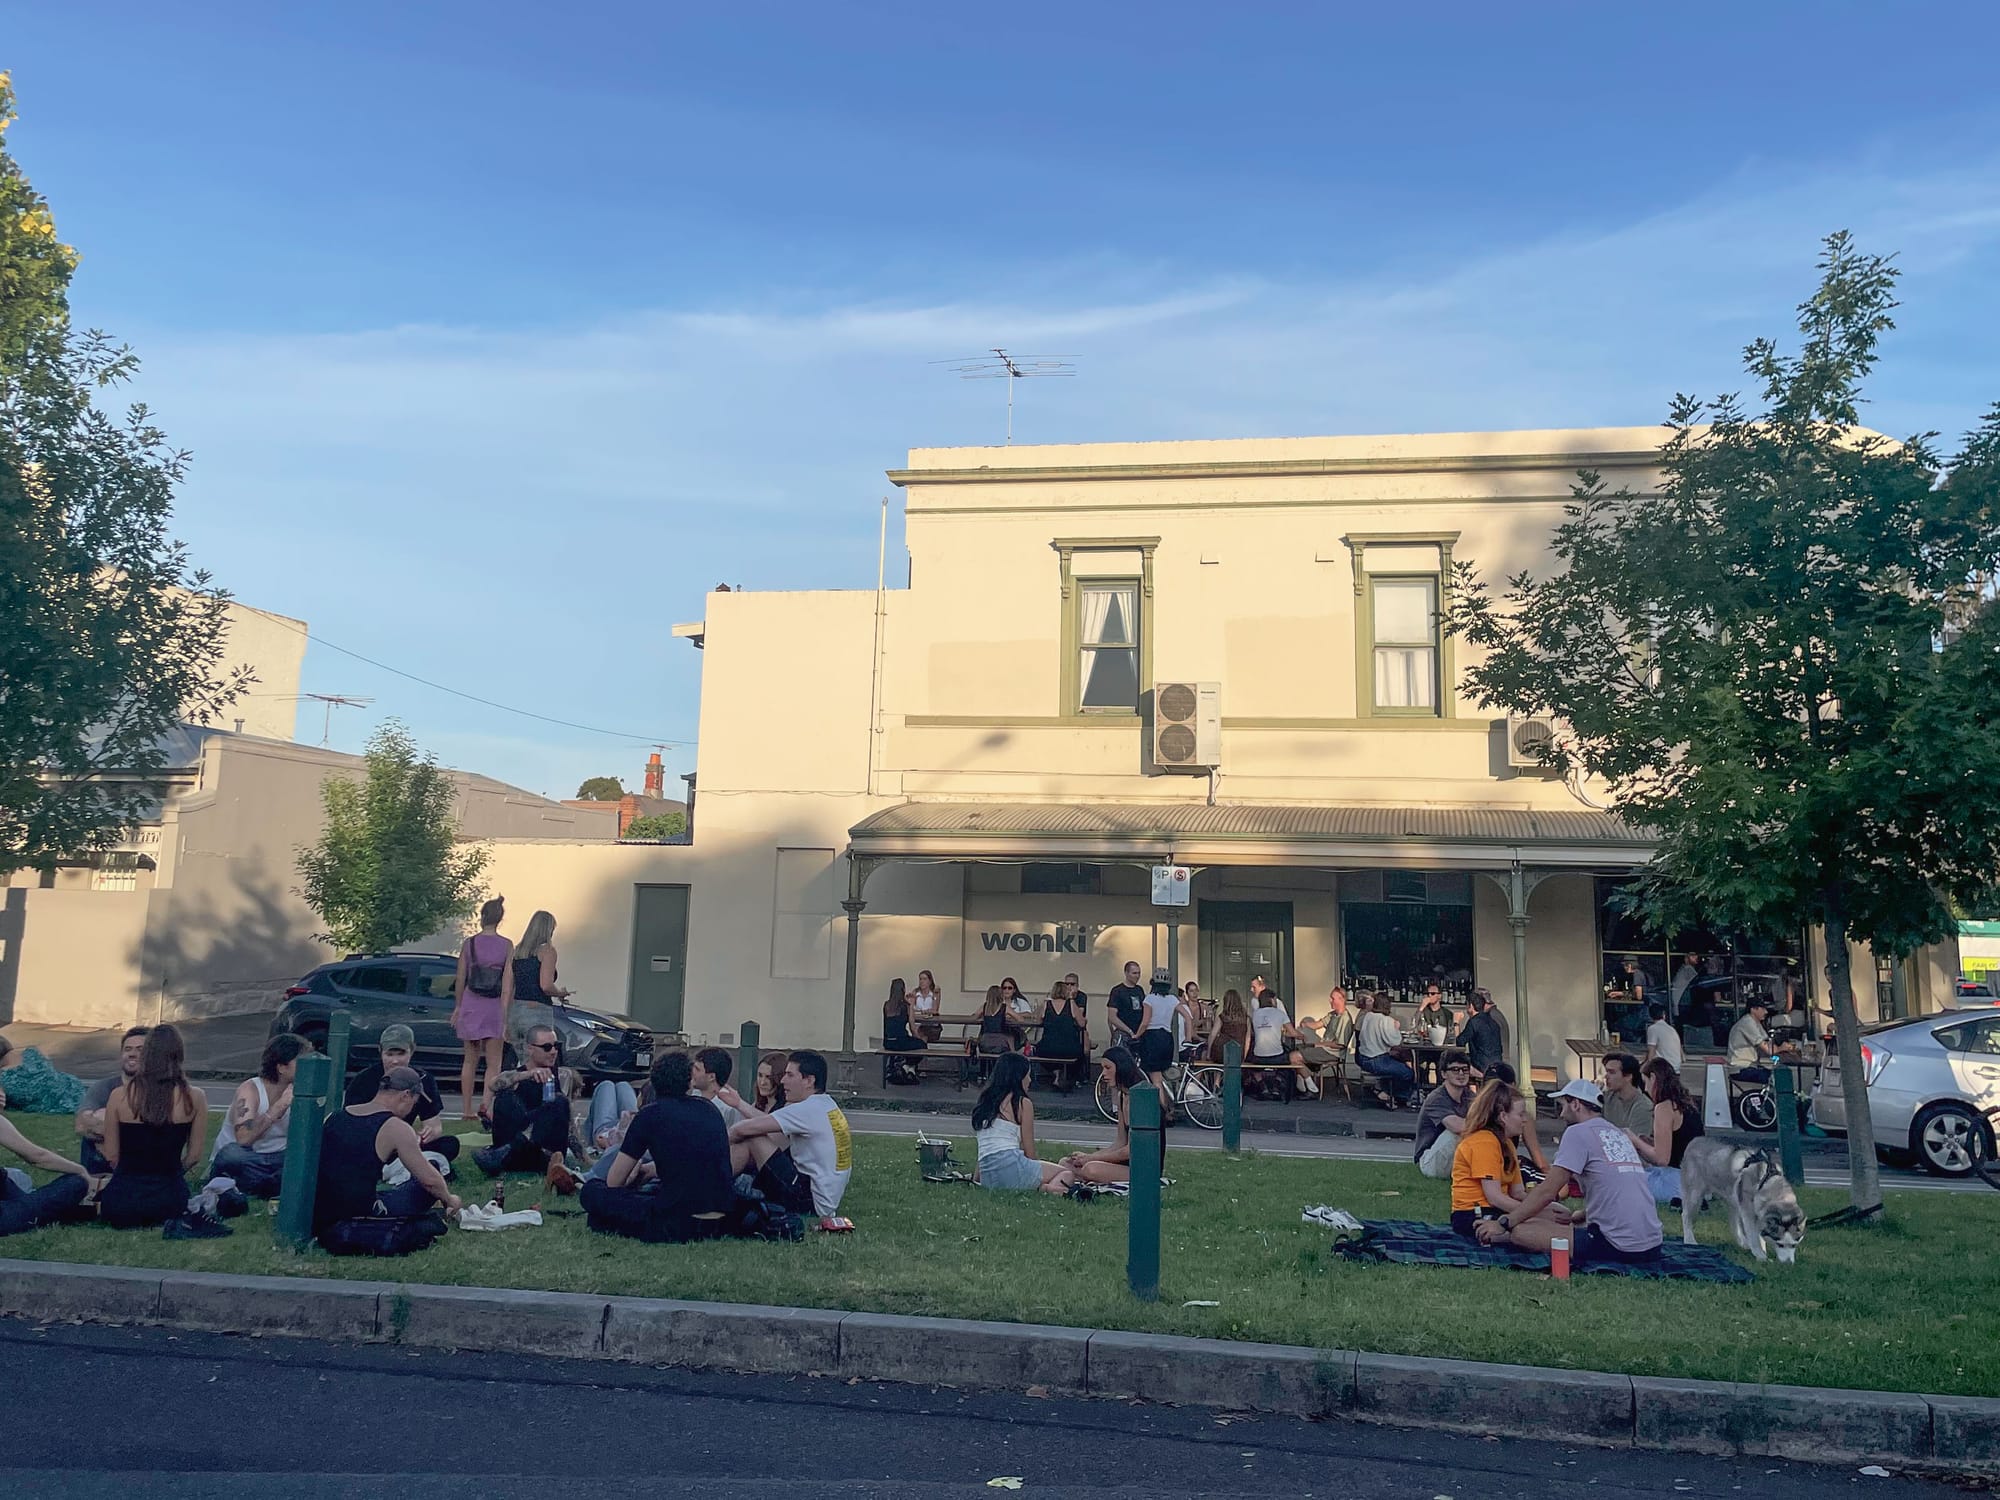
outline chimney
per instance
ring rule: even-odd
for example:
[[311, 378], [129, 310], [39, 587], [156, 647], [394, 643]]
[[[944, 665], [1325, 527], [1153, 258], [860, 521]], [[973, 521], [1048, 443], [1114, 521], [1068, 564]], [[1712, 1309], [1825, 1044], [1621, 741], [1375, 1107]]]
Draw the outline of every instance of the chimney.
[[656, 751], [651, 754], [645, 769], [644, 780], [644, 794], [648, 797], [656, 799], [664, 799], [664, 769], [660, 753]]

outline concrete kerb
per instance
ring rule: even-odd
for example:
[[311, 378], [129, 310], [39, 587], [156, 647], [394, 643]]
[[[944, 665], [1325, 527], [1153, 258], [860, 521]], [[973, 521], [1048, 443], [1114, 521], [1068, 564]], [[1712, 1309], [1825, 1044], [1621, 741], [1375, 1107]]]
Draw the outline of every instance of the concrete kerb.
[[1878, 1462], [1989, 1475], [2000, 1472], [2000, 1400], [1660, 1379], [1121, 1332], [793, 1308], [311, 1278], [248, 1277], [0, 1259], [0, 1314], [49, 1321], [152, 1323], [214, 1331], [390, 1341], [431, 1348], [512, 1349], [750, 1373], [822, 1373], [874, 1380], [1166, 1402], [1588, 1442], [1612, 1447], [1772, 1456], [1823, 1462]]

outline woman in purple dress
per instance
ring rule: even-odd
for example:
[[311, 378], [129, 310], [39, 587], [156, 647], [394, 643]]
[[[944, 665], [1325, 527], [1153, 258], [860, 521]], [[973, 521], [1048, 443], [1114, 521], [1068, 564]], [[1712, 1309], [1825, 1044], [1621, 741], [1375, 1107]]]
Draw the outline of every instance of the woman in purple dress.
[[[493, 1081], [501, 1071], [506, 1024], [514, 989], [513, 944], [496, 930], [504, 917], [504, 899], [497, 897], [485, 902], [480, 909], [481, 930], [463, 943], [458, 958], [455, 1005], [451, 1023], [464, 1048], [461, 1072], [461, 1118], [488, 1117]], [[474, 1089], [482, 1058], [484, 1062], [483, 1094], [474, 1110]]]

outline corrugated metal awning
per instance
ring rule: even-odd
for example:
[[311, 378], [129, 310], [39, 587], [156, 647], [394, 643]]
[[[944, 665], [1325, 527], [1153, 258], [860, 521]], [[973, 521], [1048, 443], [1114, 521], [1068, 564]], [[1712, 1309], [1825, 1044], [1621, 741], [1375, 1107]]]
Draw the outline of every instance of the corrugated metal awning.
[[1438, 857], [1453, 865], [1502, 865], [1518, 857], [1525, 863], [1631, 867], [1650, 858], [1652, 841], [1613, 814], [1589, 809], [1547, 810], [1466, 806], [1296, 805], [1208, 805], [1194, 802], [988, 803], [910, 801], [875, 813], [849, 830], [856, 856], [1050, 860], [1114, 857], [1255, 864], [1391, 863]]

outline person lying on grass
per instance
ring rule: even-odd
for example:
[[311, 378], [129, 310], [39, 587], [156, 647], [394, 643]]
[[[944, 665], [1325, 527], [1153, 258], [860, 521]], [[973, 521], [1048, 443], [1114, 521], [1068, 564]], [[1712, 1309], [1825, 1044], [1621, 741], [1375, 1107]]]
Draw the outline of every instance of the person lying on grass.
[[1058, 1195], [1064, 1194], [1075, 1177], [1066, 1167], [1036, 1159], [1034, 1137], [1034, 1106], [1027, 1094], [1032, 1082], [1032, 1063], [1022, 1054], [1010, 1053], [997, 1059], [990, 1080], [975, 1105], [971, 1120], [977, 1146], [974, 1183], [991, 1190], [1039, 1190]]
[[1083, 1181], [1098, 1184], [1128, 1183], [1131, 1154], [1129, 1123], [1129, 1091], [1141, 1082], [1143, 1076], [1132, 1053], [1122, 1045], [1106, 1049], [1100, 1061], [1101, 1075], [1115, 1087], [1119, 1100], [1118, 1122], [1114, 1140], [1109, 1146], [1094, 1152], [1072, 1154], [1059, 1164]]
[[1569, 1210], [1552, 1200], [1535, 1215], [1527, 1215], [1521, 1165], [1515, 1142], [1525, 1125], [1526, 1102], [1517, 1089], [1496, 1079], [1481, 1086], [1465, 1110], [1463, 1132], [1458, 1135], [1451, 1176], [1451, 1226], [1458, 1235], [1484, 1243], [1502, 1243], [1526, 1250], [1548, 1251], [1551, 1238], [1571, 1222]]

